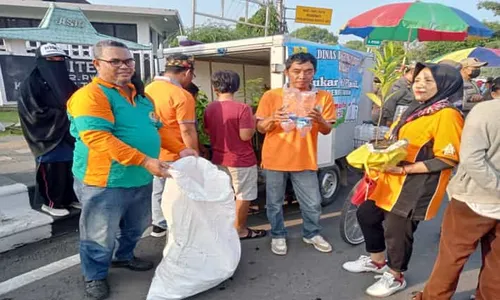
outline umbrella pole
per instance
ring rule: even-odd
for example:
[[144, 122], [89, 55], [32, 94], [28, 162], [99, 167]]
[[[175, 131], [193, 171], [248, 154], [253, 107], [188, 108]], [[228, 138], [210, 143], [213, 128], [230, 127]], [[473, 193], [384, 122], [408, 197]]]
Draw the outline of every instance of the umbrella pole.
[[405, 48], [405, 55], [404, 55], [402, 68], [404, 68], [404, 67], [406, 63], [407, 57], [409, 50], [409, 45], [411, 40], [412, 32], [412, 28], [410, 28], [409, 31], [407, 43], [404, 48]]

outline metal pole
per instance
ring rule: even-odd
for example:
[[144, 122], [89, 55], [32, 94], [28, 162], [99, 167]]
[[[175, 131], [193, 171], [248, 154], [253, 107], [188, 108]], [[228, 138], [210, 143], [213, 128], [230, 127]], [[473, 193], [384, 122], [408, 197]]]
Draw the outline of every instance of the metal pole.
[[196, 12], [196, 0], [192, 0], [192, 30], [196, 29], [195, 28], [195, 24]]
[[270, 15], [270, 0], [266, 0], [266, 11], [265, 28], [265, 36], [268, 36], [269, 31]]
[[224, 0], [221, 0], [221, 17], [224, 18], [224, 8], [225, 4], [224, 6]]
[[249, 2], [247, 1], [245, 1], [245, 22], [248, 22], [249, 4]]
[[280, 34], [284, 33], [285, 12], [284, 4], [284, 0], [276, 0], [276, 7], [279, 23], [279, 32]]

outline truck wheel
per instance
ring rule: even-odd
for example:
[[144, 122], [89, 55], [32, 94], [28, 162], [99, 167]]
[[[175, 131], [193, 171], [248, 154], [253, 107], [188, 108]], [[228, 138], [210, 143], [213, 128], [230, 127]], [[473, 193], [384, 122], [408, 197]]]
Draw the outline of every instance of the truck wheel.
[[340, 173], [339, 169], [336, 165], [334, 166], [319, 170], [318, 177], [320, 191], [322, 198], [322, 206], [327, 206], [334, 202], [337, 194], [340, 189]]

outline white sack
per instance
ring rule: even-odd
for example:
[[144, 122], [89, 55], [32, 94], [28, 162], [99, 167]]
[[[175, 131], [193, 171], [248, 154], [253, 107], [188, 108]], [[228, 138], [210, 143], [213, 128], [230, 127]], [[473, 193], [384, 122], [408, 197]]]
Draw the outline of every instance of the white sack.
[[237, 268], [241, 254], [240, 240], [236, 231], [233, 226], [235, 218], [235, 207], [234, 194], [227, 174], [208, 161], [202, 158], [186, 157], [172, 164], [171, 174], [172, 178], [167, 179], [162, 198], [162, 210], [168, 224], [168, 241], [163, 253], [163, 258], [156, 270], [147, 298], [149, 300], [160, 300], [183, 299], [215, 287], [232, 276]]

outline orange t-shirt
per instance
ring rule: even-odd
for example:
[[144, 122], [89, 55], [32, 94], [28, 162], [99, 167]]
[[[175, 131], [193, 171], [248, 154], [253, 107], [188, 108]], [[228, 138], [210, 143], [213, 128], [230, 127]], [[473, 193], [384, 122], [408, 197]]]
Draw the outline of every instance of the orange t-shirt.
[[[271, 131], [267, 132], [265, 138], [262, 150], [262, 168], [277, 171], [294, 171], [317, 170], [317, 148], [318, 126], [314, 121], [311, 131], [305, 137], [301, 137], [300, 132], [296, 130], [286, 133], [279, 124]], [[283, 103], [283, 88], [277, 88], [269, 91], [265, 93], [260, 101], [256, 114], [258, 121], [272, 116], [275, 111], [282, 107]], [[322, 116], [328, 122], [334, 123], [336, 117], [334, 102], [332, 95], [326, 91], [318, 90], [316, 96], [316, 105], [322, 106]]]
[[[179, 124], [195, 124], [196, 120], [195, 109], [195, 101], [192, 95], [181, 87], [174, 84], [166, 79], [156, 79], [145, 88], [145, 93], [154, 101], [156, 113], [166, 128], [168, 133], [174, 136], [176, 139], [184, 144], [181, 133]], [[174, 161], [180, 158], [178, 154], [174, 153], [162, 148], [160, 154], [160, 160], [167, 161]]]
[[[385, 173], [379, 173], [375, 188], [369, 196], [371, 200], [375, 201], [377, 206], [383, 209], [397, 214], [404, 217], [410, 217], [417, 220], [428, 220], [436, 216], [446, 192], [446, 188], [452, 174], [452, 169], [446, 169], [439, 172], [405, 175]], [[463, 117], [457, 110], [450, 108], [445, 108], [431, 115], [423, 116], [405, 124], [399, 132], [398, 139], [407, 139], [409, 143], [407, 150], [408, 154], [404, 162], [412, 164], [434, 158], [440, 158], [458, 163], [462, 130], [464, 125]]]

